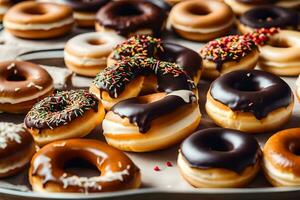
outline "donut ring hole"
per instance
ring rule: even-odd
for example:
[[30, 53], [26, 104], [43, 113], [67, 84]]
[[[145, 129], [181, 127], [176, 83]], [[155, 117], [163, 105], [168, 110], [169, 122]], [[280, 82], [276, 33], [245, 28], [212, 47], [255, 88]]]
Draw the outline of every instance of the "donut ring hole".
[[44, 15], [48, 13], [48, 11], [44, 8], [46, 7], [40, 6], [36, 7], [34, 7], [28, 8], [24, 10], [24, 13], [31, 15]]
[[76, 157], [69, 160], [65, 163], [64, 162], [63, 170], [67, 173], [73, 174], [78, 176], [81, 177], [84, 171], [85, 177], [89, 178], [90, 177], [100, 176], [101, 174], [101, 173], [97, 168], [97, 167], [87, 160], [83, 158], [79, 157]]
[[52, 97], [50, 101], [50, 103], [49, 107], [51, 112], [57, 112], [62, 111], [67, 108], [68, 104], [69, 105], [67, 101], [63, 98], [59, 97]]
[[280, 48], [289, 48], [293, 46], [289, 43], [290, 42], [284, 39], [280, 39], [282, 40], [270, 40], [269, 43], [270, 46]]
[[273, 85], [273, 83], [267, 80], [262, 77], [257, 76], [253, 76], [253, 74], [249, 73], [248, 73], [246, 77], [247, 78], [242, 78], [238, 80], [232, 80], [230, 84], [232, 88], [238, 91], [245, 92], [257, 92], [265, 89]]
[[293, 141], [289, 144], [288, 148], [290, 152], [297, 156], [300, 156], [300, 146], [299, 141]]
[[24, 75], [18, 74], [9, 74], [6, 79], [8, 81], [13, 82], [17, 82], [26, 81], [27, 79]]
[[210, 14], [211, 12], [208, 8], [203, 6], [198, 5], [196, 6], [190, 7], [188, 8], [188, 12], [193, 15], [202, 16]]
[[234, 145], [228, 141], [221, 138], [211, 138], [206, 141], [208, 145], [208, 149], [211, 151], [225, 152], [229, 152], [233, 150], [234, 149]]
[[143, 13], [139, 8], [133, 5], [127, 4], [125, 4], [125, 5], [117, 7], [116, 11], [115, 9], [115, 14], [119, 16], [127, 17], [134, 16], [142, 15]]
[[87, 41], [88, 43], [88, 44], [96, 46], [105, 44], [106, 42], [100, 39], [91, 39]]

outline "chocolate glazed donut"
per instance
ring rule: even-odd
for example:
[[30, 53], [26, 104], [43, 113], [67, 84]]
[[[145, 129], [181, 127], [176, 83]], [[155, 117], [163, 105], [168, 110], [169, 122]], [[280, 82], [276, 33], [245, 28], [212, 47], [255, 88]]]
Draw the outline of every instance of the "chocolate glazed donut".
[[104, 5], [110, 1], [108, 0], [74, 0], [63, 0], [63, 2], [67, 4], [71, 7], [72, 7], [74, 11], [87, 12], [95, 12]]
[[255, 164], [260, 157], [261, 153], [259, 145], [255, 138], [251, 136], [235, 130], [218, 128], [210, 128], [204, 130], [198, 131], [184, 141], [182, 145], [180, 151], [183, 156], [188, 162], [191, 167], [204, 169], [215, 168], [222, 168], [232, 170], [238, 173], [243, 171], [247, 167]]
[[97, 14], [97, 21], [99, 25], [105, 28], [115, 30], [119, 34], [125, 36], [129, 36], [129, 35], [138, 31], [148, 29], [152, 31], [154, 36], [159, 36], [166, 17], [166, 13], [160, 8], [153, 4], [149, 2], [134, 0], [125, 0], [123, 1], [113, 1], [101, 8]]
[[300, 19], [299, 14], [295, 11], [287, 9], [274, 6], [261, 6], [252, 9], [243, 14], [240, 19], [240, 23], [251, 28], [270, 28], [274, 27], [281, 28], [290, 28], [297, 29], [299, 25]]
[[231, 109], [235, 111], [250, 112], [258, 119], [261, 119], [265, 117], [271, 112], [279, 108], [283, 107], [287, 107], [293, 100], [292, 92], [288, 84], [278, 77], [269, 73], [261, 71], [255, 70], [242, 70], [229, 73], [221, 77], [212, 83], [210, 91], [212, 98], [226, 105]]

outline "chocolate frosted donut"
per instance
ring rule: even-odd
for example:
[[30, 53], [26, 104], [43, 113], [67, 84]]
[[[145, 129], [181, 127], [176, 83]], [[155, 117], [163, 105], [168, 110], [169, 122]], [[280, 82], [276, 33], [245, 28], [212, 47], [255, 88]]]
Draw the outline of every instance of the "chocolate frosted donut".
[[196, 187], [215, 188], [242, 187], [251, 182], [260, 169], [261, 151], [258, 143], [255, 138], [242, 132], [229, 129], [215, 128], [201, 130], [196, 132], [190, 136], [182, 143], [178, 158], [178, 166], [183, 177], [191, 184]]
[[299, 18], [300, 20], [299, 14], [295, 11], [287, 9], [274, 6], [261, 6], [252, 9], [243, 14], [240, 19], [240, 27], [239, 28], [243, 33], [250, 32], [244, 29], [248, 29], [269, 28], [275, 27], [285, 29], [298, 29], [299, 27]]
[[292, 92], [288, 84], [278, 77], [269, 73], [261, 71], [255, 70], [241, 70], [239, 71], [231, 72], [221, 77], [212, 83], [210, 91], [212, 98], [226, 105], [230, 108], [235, 111], [250, 112], [254, 114], [257, 119], [261, 119], [267, 116], [271, 112], [277, 109], [282, 107], [286, 107], [293, 101]]
[[146, 33], [152, 35], [160, 35], [161, 30], [166, 18], [166, 13], [162, 9], [151, 3], [143, 1], [133, 0], [129, 1], [126, 0], [122, 1], [113, 1], [101, 8], [97, 14], [97, 18], [96, 29], [99, 31], [110, 30], [114, 30], [119, 34], [125, 36], [129, 36], [136, 33]]
[[223, 168], [235, 171], [239, 173], [249, 166], [255, 164], [260, 157], [261, 153], [259, 145], [255, 138], [251, 136], [241, 132], [229, 129], [215, 128], [210, 128], [204, 130], [198, 131], [193, 134], [182, 143], [180, 151], [182, 155], [190, 165], [191, 167], [204, 169], [213, 168]]
[[61, 0], [65, 3], [72, 7], [74, 11], [85, 12], [95, 12], [99, 10], [102, 6], [109, 2], [109, 0]]

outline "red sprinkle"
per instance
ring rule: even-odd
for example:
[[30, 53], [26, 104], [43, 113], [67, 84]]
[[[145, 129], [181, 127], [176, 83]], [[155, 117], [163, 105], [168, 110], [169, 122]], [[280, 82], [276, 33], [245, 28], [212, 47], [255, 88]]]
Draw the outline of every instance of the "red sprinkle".
[[157, 166], [155, 166], [154, 169], [154, 171], [160, 171], [160, 168]]
[[166, 166], [171, 167], [173, 166], [172, 162], [168, 161], [167, 163], [166, 161]]

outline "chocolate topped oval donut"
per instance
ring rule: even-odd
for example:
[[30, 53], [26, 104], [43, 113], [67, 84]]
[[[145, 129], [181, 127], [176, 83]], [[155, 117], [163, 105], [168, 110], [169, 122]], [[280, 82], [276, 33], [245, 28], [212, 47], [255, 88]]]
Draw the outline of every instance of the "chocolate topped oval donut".
[[292, 91], [291, 90], [287, 83], [277, 76], [267, 72], [255, 70], [241, 70], [228, 73], [220, 77], [211, 84], [210, 94], [214, 100], [218, 101], [227, 106], [234, 111], [251, 112], [257, 119], [261, 119], [267, 116], [271, 112], [279, 108], [289, 106], [293, 101]]
[[71, 7], [74, 9], [72, 10], [83, 12], [95, 12], [104, 5], [110, 1], [108, 0], [63, 0], [61, 1], [67, 4]]
[[97, 19], [98, 25], [102, 27], [99, 29], [107, 29], [116, 31], [119, 35], [128, 36], [135, 33], [140, 31], [149, 33], [151, 35], [160, 35], [161, 30], [163, 25], [165, 21], [166, 15], [165, 11], [150, 2], [134, 0], [125, 0], [121, 1], [112, 1], [101, 8], [97, 14]]
[[240, 23], [251, 28], [271, 28], [273, 27], [285, 29], [288, 28], [298, 29], [300, 21], [300, 17], [298, 13], [295, 11], [279, 7], [273, 6], [260, 6], [252, 9], [243, 14], [240, 19]]
[[213, 168], [222, 168], [232, 170], [237, 172], [241, 172], [249, 166], [254, 165], [260, 157], [261, 153], [260, 148], [258, 143], [253, 136], [248, 135], [242, 132], [229, 129], [215, 128], [210, 128], [195, 132], [194, 134], [189, 137], [182, 143], [180, 151], [183, 156], [188, 162], [191, 167], [194, 168], [208, 169]]

